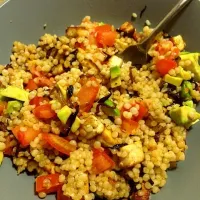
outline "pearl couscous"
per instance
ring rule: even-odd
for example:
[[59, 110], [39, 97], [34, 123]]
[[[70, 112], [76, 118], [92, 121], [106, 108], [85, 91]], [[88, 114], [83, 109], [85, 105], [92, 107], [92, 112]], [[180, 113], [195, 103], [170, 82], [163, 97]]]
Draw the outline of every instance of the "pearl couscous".
[[14, 41], [9, 65], [0, 66], [0, 159], [1, 164], [4, 155], [10, 157], [17, 169], [18, 174], [26, 170], [36, 176], [36, 192], [40, 198], [44, 198], [50, 193], [57, 193], [57, 200], [63, 200], [70, 199], [74, 200], [109, 199], [123, 199], [148, 200], [151, 193], [158, 193], [166, 183], [167, 177], [167, 171], [177, 166], [177, 162], [185, 160], [186, 140], [187, 129], [199, 120], [200, 114], [196, 112], [195, 107], [200, 98], [199, 85], [200, 76], [198, 59], [199, 53], [184, 52], [185, 44], [181, 36], [171, 37], [164, 33], [159, 33], [149, 51], [150, 61], [144, 66], [132, 66], [131, 62], [125, 63], [115, 55], [129, 46], [138, 43], [150, 34], [152, 29], [147, 26], [144, 27], [143, 32], [138, 32], [131, 23], [125, 22], [118, 30], [111, 25], [91, 21], [89, 17], [85, 17], [79, 26], [71, 26], [67, 28], [64, 36], [46, 34], [41, 37], [37, 45], [31, 44], [27, 45]]

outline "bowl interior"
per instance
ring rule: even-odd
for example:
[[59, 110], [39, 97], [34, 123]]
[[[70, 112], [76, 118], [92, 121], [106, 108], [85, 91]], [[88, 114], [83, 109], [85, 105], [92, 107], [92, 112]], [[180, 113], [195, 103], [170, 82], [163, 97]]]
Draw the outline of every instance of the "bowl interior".
[[[74, 24], [79, 24], [82, 18], [87, 15], [91, 16], [93, 20], [101, 21], [113, 24], [117, 27], [125, 21], [129, 21], [133, 12], [139, 14], [146, 4], [147, 8], [141, 19], [139, 17], [134, 23], [137, 28], [141, 30], [145, 21], [149, 19], [154, 27], [178, 0], [116, 0], [54, 0], [20, 0], [16, 1], [12, 0], [1, 8], [0, 13], [0, 24], [1, 28], [0, 35], [0, 63], [5, 64], [9, 62], [9, 57], [13, 41], [18, 40], [27, 43], [36, 43], [40, 36], [45, 33], [57, 34], [60, 35], [64, 34], [65, 27]], [[200, 126], [200, 122], [189, 132], [187, 142], [189, 149], [186, 154], [186, 161], [178, 164], [177, 170], [168, 172], [169, 177], [166, 185], [159, 194], [152, 196], [152, 200], [188, 200], [192, 197], [194, 199], [199, 199], [200, 195], [200, 183], [199, 185], [200, 175], [198, 172], [200, 168], [200, 144], [199, 146], [200, 136], [199, 132]], [[0, 169], [0, 200], [7, 200], [15, 199], [26, 200], [34, 200], [38, 199], [34, 194], [34, 177], [30, 177], [25, 174], [18, 176], [9, 159], [5, 159]], [[188, 51], [200, 51], [200, 42], [199, 38], [200, 32], [199, 20], [200, 16], [200, 2], [196, 0], [191, 3], [178, 18], [176, 18], [170, 27], [170, 34], [181, 34], [184, 38], [186, 42]], [[52, 200], [56, 198], [53, 196], [49, 196], [45, 199]], [[43, 26], [46, 22], [47, 27], [44, 31]]]

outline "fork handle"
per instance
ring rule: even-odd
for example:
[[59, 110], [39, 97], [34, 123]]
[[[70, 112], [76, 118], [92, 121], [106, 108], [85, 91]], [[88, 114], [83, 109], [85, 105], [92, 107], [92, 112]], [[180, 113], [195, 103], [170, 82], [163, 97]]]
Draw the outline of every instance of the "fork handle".
[[149, 36], [150, 37], [148, 37], [143, 41], [142, 42], [142, 46], [144, 50], [148, 50], [154, 39], [159, 32], [163, 31], [163, 30], [166, 26], [180, 11], [188, 4], [193, 0], [180, 0], [172, 9], [164, 18], [155, 28]]

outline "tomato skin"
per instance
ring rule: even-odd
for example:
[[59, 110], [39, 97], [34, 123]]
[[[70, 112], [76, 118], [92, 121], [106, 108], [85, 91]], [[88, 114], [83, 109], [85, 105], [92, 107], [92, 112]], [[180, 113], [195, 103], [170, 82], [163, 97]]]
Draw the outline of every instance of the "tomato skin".
[[31, 66], [30, 70], [31, 74], [37, 77], [41, 76], [43, 74], [37, 70], [36, 67], [37, 66]]
[[[122, 107], [121, 114], [122, 122], [121, 129], [125, 131], [126, 133], [130, 134], [134, 134], [134, 130], [136, 130], [138, 128], [139, 124], [138, 122], [142, 119], [148, 115], [148, 109], [144, 102], [142, 101], [137, 101], [139, 102], [131, 103], [131, 107], [130, 109], [125, 109], [127, 108]], [[138, 115], [136, 116], [132, 116], [132, 118], [130, 119], [128, 119], [123, 116], [123, 112], [126, 111], [130, 112], [130, 110], [131, 108], [136, 106], [136, 105], [139, 106], [138, 113]]]
[[66, 155], [70, 155], [70, 153], [76, 150], [76, 146], [70, 144], [69, 141], [59, 136], [52, 134], [43, 133], [42, 136], [45, 141], [47, 141], [47, 143], [58, 151]]
[[169, 59], [160, 59], [162, 60], [158, 60], [156, 64], [156, 68], [160, 75], [163, 76], [167, 74], [170, 70], [175, 68], [177, 67], [177, 63], [173, 60]]
[[[91, 109], [96, 98], [100, 87], [98, 82], [97, 82], [96, 78], [93, 77], [89, 79], [82, 87], [78, 93], [77, 96], [79, 100], [80, 110], [84, 112], [88, 112]], [[94, 81], [96, 84], [96, 86], [90, 85], [92, 86], [87, 86], [88, 81]]]
[[36, 107], [41, 105], [40, 104], [40, 103], [46, 101], [47, 101], [48, 103], [49, 99], [45, 97], [41, 97], [35, 96], [34, 98], [30, 100], [29, 104], [31, 105], [35, 105]]
[[59, 174], [48, 174], [50, 175], [46, 175], [38, 176], [35, 181], [36, 184], [35, 185], [36, 187], [35, 188], [37, 193], [44, 192], [47, 194], [54, 193], [56, 193], [61, 186], [63, 184], [59, 182]]
[[60, 187], [57, 192], [57, 193], [56, 197], [57, 196], [56, 200], [72, 200], [70, 197], [66, 196], [63, 194], [62, 187]]
[[145, 104], [144, 102], [138, 102], [137, 103], [139, 106], [138, 114], [139, 113], [137, 117], [134, 117], [134, 120], [138, 122], [138, 121], [142, 119], [148, 115], [148, 109]]
[[52, 80], [44, 76], [39, 76], [41, 77], [37, 77], [34, 79], [36, 83], [39, 87], [43, 87], [46, 86], [51, 87], [53, 84]]
[[93, 150], [93, 154], [92, 169], [93, 173], [98, 174], [99, 174], [107, 170], [112, 169], [115, 165], [115, 163], [103, 150], [94, 148]]
[[123, 119], [122, 121], [122, 125], [121, 126], [122, 130], [123, 130], [127, 133], [131, 135], [132, 133], [133, 135], [133, 131], [137, 129], [139, 125], [138, 122], [131, 119]]
[[84, 43], [82, 43], [76, 42], [75, 45], [76, 48], [80, 48], [84, 50], [85, 50], [85, 48]]
[[97, 33], [96, 39], [99, 47], [109, 46], [109, 47], [113, 46], [117, 37], [117, 33], [113, 31], [108, 31], [110, 32]]
[[35, 83], [34, 79], [30, 79], [27, 84], [25, 89], [29, 89], [30, 91], [38, 89], [38, 85]]
[[112, 31], [112, 26], [108, 24], [106, 24], [99, 26], [95, 27], [95, 32], [107, 32]]
[[136, 116], [134, 116], [130, 119], [136, 122], [140, 121], [142, 119], [148, 115], [148, 109], [146, 105], [143, 101], [137, 101], [137, 102], [133, 104], [132, 102], [131, 106], [133, 106], [129, 109], [125, 109], [127, 108], [122, 107], [121, 112], [121, 116], [122, 120], [127, 119], [123, 116], [123, 112], [126, 111], [130, 112], [130, 110], [131, 108], [136, 106], [137, 105], [139, 106], [138, 113], [138, 115]]
[[180, 51], [178, 47], [176, 47], [173, 41], [174, 40], [165, 40], [157, 44], [157, 47], [156, 45], [155, 50], [159, 52], [159, 54], [165, 56], [165, 58], [169, 59], [173, 59], [172, 60], [178, 57], [180, 53]]
[[114, 45], [117, 35], [117, 32], [113, 30], [112, 31], [112, 26], [108, 24], [104, 24], [106, 25], [103, 25], [95, 27], [94, 33], [89, 34], [91, 35], [89, 39], [90, 43], [95, 44], [95, 42], [93, 40], [94, 36], [96, 38], [96, 42], [97, 46], [101, 48], [106, 46], [110, 46], [110, 47]]
[[167, 40], [165, 41], [163, 41], [157, 45], [156, 49], [159, 53], [160, 55], [164, 55], [172, 49], [173, 45], [173, 43], [171, 41]]
[[180, 53], [180, 51], [177, 47], [173, 47], [175, 48], [172, 48], [171, 52], [172, 52], [170, 56], [167, 58], [171, 59], [174, 59], [178, 57]]
[[29, 143], [34, 140], [38, 135], [41, 132], [33, 129], [34, 128], [26, 127], [26, 131], [21, 131], [20, 129], [22, 128], [19, 126], [17, 126], [13, 128], [12, 131], [12, 132], [16, 138], [23, 147], [26, 147], [31, 144]]
[[56, 115], [56, 114], [54, 110], [52, 110], [51, 106], [48, 102], [48, 104], [42, 105], [37, 106], [33, 111], [34, 115], [39, 119], [51, 119], [57, 116]]

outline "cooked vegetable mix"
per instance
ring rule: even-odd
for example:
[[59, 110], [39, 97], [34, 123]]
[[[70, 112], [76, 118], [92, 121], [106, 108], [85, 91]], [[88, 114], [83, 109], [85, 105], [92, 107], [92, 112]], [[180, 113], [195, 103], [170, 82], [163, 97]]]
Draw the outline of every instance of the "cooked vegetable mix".
[[115, 55], [131, 45], [138, 43], [151, 33], [152, 29], [147, 26], [144, 27], [143, 32], [138, 32], [130, 22], [126, 22], [116, 29], [110, 24], [89, 21], [91, 17], [85, 17], [79, 26], [68, 27], [64, 36], [59, 36], [47, 34], [41, 37], [37, 45], [26, 45], [19, 42], [14, 42], [10, 63], [6, 66], [0, 65], [0, 165], [4, 157], [9, 155], [17, 169], [18, 174], [26, 170], [35, 174], [35, 191], [41, 199], [53, 192], [58, 200], [122, 199], [149, 200], [151, 193], [158, 193], [166, 183], [168, 170], [176, 168], [179, 161], [185, 160], [186, 140], [187, 130], [200, 119], [200, 114], [195, 109], [197, 104], [200, 100], [199, 83], [200, 78], [199, 53], [192, 53], [184, 51], [186, 46], [181, 35], [173, 37], [168, 36], [164, 33], [159, 33], [149, 51], [150, 60], [148, 64], [141, 66], [132, 66], [130, 62], [125, 63]]

